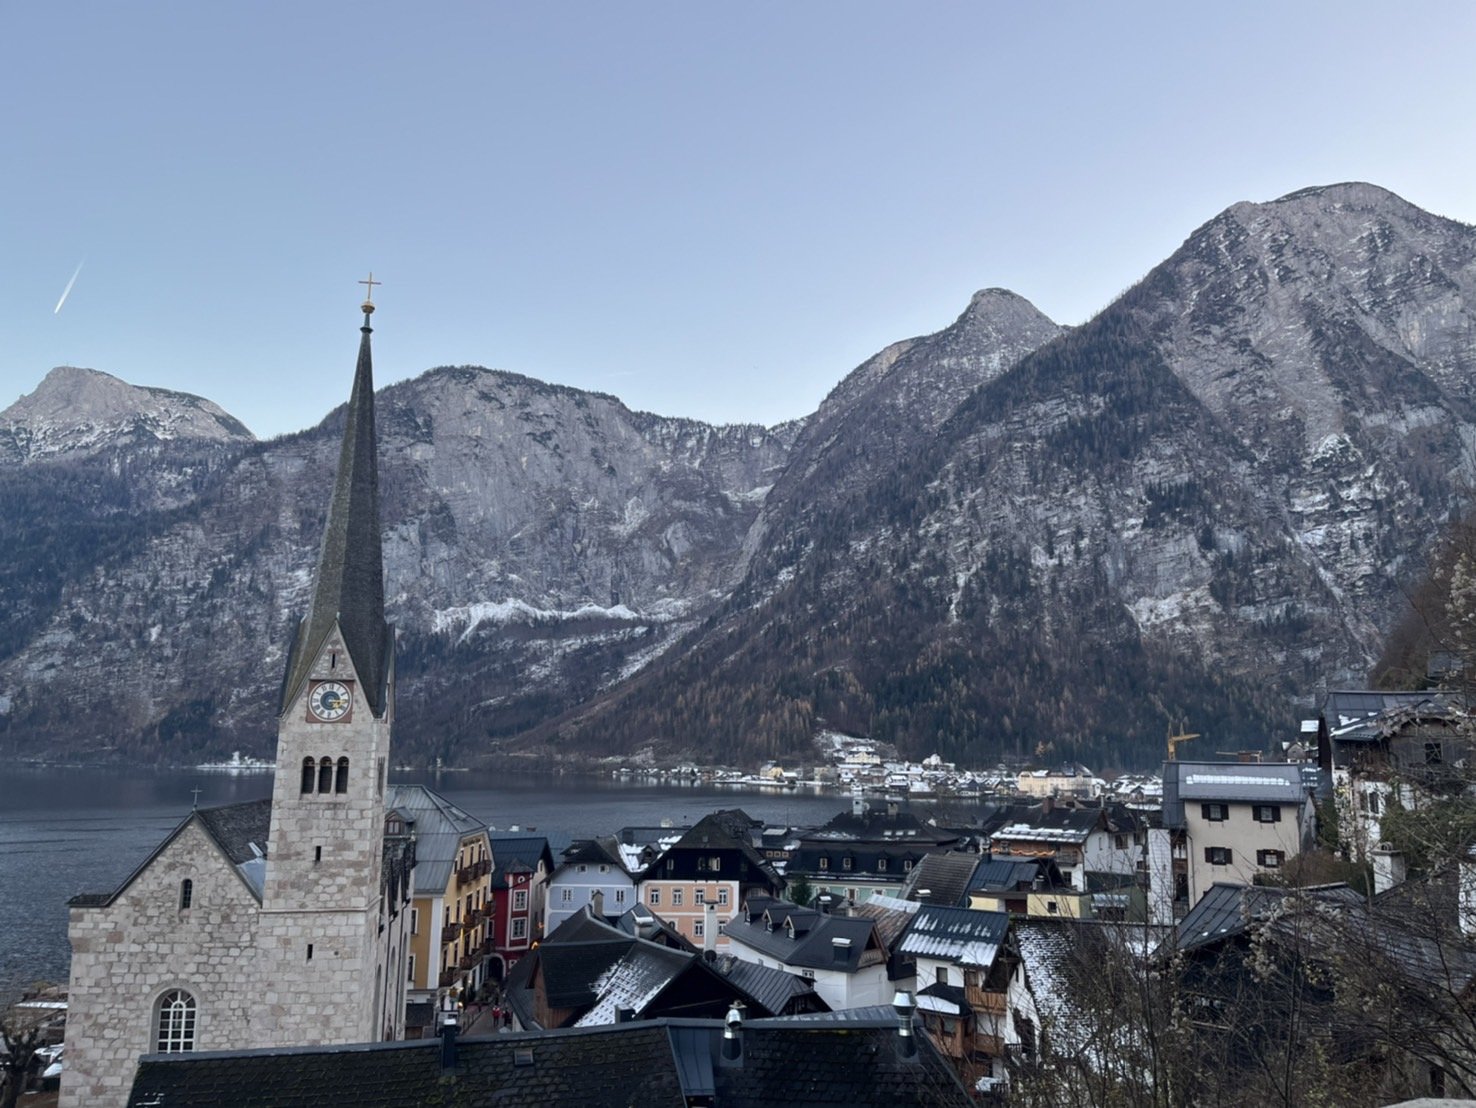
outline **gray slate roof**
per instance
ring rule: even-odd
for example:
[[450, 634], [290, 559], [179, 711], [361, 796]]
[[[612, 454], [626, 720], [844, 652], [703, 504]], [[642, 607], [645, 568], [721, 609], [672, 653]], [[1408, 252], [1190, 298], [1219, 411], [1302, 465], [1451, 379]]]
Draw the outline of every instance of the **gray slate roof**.
[[972, 878], [981, 861], [981, 854], [955, 851], [944, 853], [927, 855], [914, 867], [903, 886], [901, 895], [908, 899], [917, 899], [924, 903], [945, 906], [967, 905], [967, 893]]
[[813, 982], [782, 970], [743, 960], [731, 954], [719, 956], [713, 964], [714, 969], [760, 1002], [769, 1012], [782, 1013], [789, 1004], [799, 997], [812, 998], [809, 1002], [825, 1008], [824, 1002], [814, 995]]
[[313, 601], [294, 638], [283, 683], [279, 712], [285, 712], [305, 684], [322, 644], [337, 622], [370, 709], [377, 718], [385, 713], [388, 678], [393, 665], [393, 634], [384, 617], [383, 563], [378, 508], [377, 447], [376, 442], [369, 315], [366, 310], [354, 382], [345, 417], [345, 428], [336, 480], [321, 549]]
[[[862, 956], [872, 942], [876, 928], [873, 919], [828, 915], [767, 897], [750, 897], [748, 914], [741, 912], [721, 928], [722, 932], [744, 947], [775, 959], [789, 966], [853, 973], [859, 970]], [[885, 956], [887, 950], [877, 934], [875, 943]], [[791, 936], [787, 922], [793, 922], [795, 933]]]
[[192, 810], [160, 843], [141, 864], [111, 892], [82, 894], [69, 899], [71, 907], [101, 907], [111, 904], [183, 831], [192, 822], [197, 822], [235, 867], [256, 898], [261, 899], [265, 866], [263, 860], [268, 846], [271, 814], [270, 797], [244, 803]]
[[1363, 904], [1363, 897], [1345, 884], [1322, 886], [1294, 890], [1273, 886], [1249, 886], [1216, 881], [1178, 924], [1176, 931], [1178, 950], [1185, 952], [1243, 933], [1253, 924], [1267, 920], [1288, 895], [1299, 893], [1328, 903], [1358, 906]]
[[557, 1108], [564, 1106], [684, 1108], [688, 1097], [708, 1097], [727, 1108], [827, 1105], [864, 1106], [922, 1105], [967, 1108], [972, 1101], [926, 1035], [914, 1034], [917, 1052], [911, 1059], [899, 1054], [896, 1018], [832, 1020], [812, 1018], [751, 1020], [743, 1026], [741, 1064], [724, 1064], [720, 1056], [721, 1020], [663, 1020], [551, 1032], [509, 1033], [457, 1042], [455, 1067], [443, 1070], [441, 1043], [429, 1041], [251, 1051], [156, 1054], [142, 1058], [128, 1103], [133, 1108], [157, 1105], [221, 1108], [315, 1108], [335, 1104], [388, 1108], [435, 1104], [447, 1108], [493, 1105]]
[[416, 887], [426, 893], [436, 893], [444, 890], [450, 879], [461, 843], [467, 836], [486, 833], [486, 825], [434, 791], [422, 785], [392, 785], [390, 789], [388, 807], [402, 810], [407, 817], [414, 820], [416, 836]]

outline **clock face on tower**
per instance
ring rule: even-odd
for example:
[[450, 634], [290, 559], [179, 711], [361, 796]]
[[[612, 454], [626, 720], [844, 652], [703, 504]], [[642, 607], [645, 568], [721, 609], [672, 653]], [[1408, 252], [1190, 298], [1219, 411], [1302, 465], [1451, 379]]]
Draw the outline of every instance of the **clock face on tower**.
[[309, 692], [308, 705], [311, 716], [318, 721], [329, 722], [337, 721], [346, 716], [351, 705], [351, 695], [347, 686], [337, 681], [323, 681], [315, 684]]

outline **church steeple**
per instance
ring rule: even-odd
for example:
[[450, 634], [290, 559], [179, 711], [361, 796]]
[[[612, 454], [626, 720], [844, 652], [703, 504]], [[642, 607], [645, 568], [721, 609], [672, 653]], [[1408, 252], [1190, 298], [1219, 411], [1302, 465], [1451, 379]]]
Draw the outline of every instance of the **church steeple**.
[[[286, 712], [308, 680], [324, 642], [337, 624], [367, 703], [376, 717], [385, 714], [392, 644], [391, 631], [385, 620], [381, 538], [378, 510], [377, 455], [372, 371], [370, 318], [374, 310], [372, 299], [366, 297], [356, 373], [348, 407], [338, 469], [318, 567], [316, 589], [309, 615], [301, 622], [290, 654], [279, 712]], [[375, 283], [370, 276], [369, 295]]]

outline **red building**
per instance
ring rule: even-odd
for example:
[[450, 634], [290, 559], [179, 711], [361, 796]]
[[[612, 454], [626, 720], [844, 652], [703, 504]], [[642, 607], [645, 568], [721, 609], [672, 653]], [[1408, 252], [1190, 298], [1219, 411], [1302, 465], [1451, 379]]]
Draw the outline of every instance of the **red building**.
[[494, 898], [493, 952], [489, 959], [489, 972], [492, 979], [504, 979], [508, 970], [542, 938], [545, 915], [546, 885], [554, 867], [551, 851], [544, 835], [491, 835], [494, 865], [491, 881]]

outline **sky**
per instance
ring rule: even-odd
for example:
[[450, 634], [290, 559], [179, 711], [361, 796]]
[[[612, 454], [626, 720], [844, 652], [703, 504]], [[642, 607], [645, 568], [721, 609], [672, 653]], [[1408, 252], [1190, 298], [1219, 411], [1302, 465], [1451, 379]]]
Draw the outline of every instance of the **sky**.
[[633, 408], [718, 422], [774, 423], [808, 414], [853, 367], [890, 342], [946, 327], [980, 287], [1009, 287], [1062, 324], [1087, 320], [1226, 206], [1341, 180], [1369, 180], [1432, 212], [1476, 223], [1476, 5], [1468, 3], [1049, 3], [818, 0], [379, 3], [0, 0], [0, 409], [33, 390], [54, 365], [77, 365], [214, 400], [263, 438], [312, 426], [348, 395], [364, 279], [375, 274], [375, 378], [381, 386], [444, 364], [476, 364], [615, 395]]

